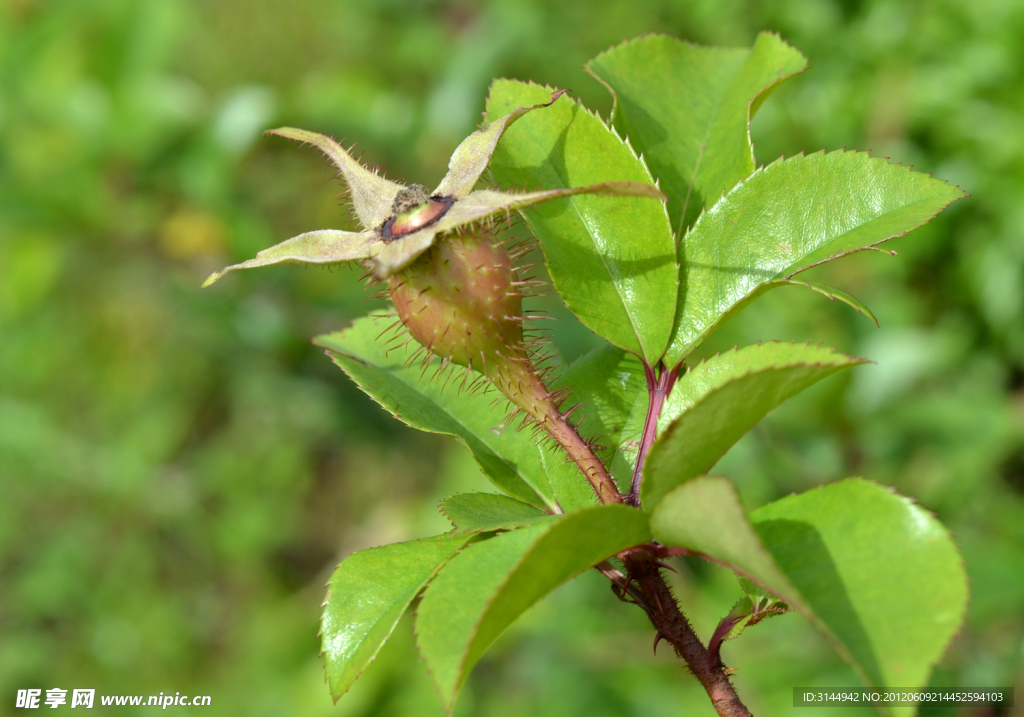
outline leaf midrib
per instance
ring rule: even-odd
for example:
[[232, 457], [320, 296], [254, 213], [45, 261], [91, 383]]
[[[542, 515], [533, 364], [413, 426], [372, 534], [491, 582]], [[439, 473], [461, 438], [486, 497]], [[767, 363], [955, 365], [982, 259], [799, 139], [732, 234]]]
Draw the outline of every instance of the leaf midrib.
[[[581, 212], [575, 197], [568, 197], [574, 211], [580, 219], [591, 242], [592, 247], [601, 259], [602, 264], [614, 287], [620, 303], [630, 323], [632, 331], [643, 354], [645, 363], [648, 359], [646, 348], [636, 325], [635, 320], [627, 305], [625, 298], [619, 285], [610, 269], [607, 259], [595, 240], [594, 233], [590, 224]], [[545, 159], [545, 163], [560, 180], [564, 188], [568, 188], [568, 180], [559, 173], [549, 159]], [[573, 109], [573, 116], [580, 111], [581, 107], [577, 102]], [[600, 118], [594, 117], [600, 122]]]
[[[758, 285], [781, 279], [789, 280], [801, 273], [815, 267], [849, 254], [870, 249], [891, 240], [905, 235], [929, 221], [929, 218], [906, 230], [885, 236], [884, 238], [832, 254], [811, 264], [793, 269], [794, 265], [804, 258], [849, 235], [887, 217], [895, 212], [910, 209], [920, 205], [927, 205], [938, 199], [941, 195], [935, 194], [928, 197], [894, 207], [882, 213], [835, 236], [804, 254], [770, 279]], [[941, 211], [958, 198], [954, 197], [944, 203], [935, 213]]]
[[[699, 171], [699, 167], [706, 152], [708, 140], [714, 121], [717, 117], [724, 99], [725, 93], [723, 93], [716, 105], [713, 113], [707, 125], [704, 137], [700, 146], [694, 168], [687, 186], [687, 191], [679, 221], [679, 229], [680, 235], [685, 229], [684, 224], [689, 202], [692, 195], [696, 177]], [[730, 80], [735, 77], [735, 73]]]
[[[352, 650], [348, 653], [349, 657], [341, 670], [343, 674], [351, 670], [351, 666], [354, 661], [354, 656], [368, 640], [370, 635], [385, 619], [389, 615], [393, 613], [400, 600], [394, 600], [382, 615], [373, 621], [369, 629], [364, 632], [363, 637], [359, 639]], [[417, 592], [423, 588], [422, 582], [409, 598], [407, 602], [411, 603]], [[359, 669], [353, 681], [359, 677], [365, 669], [367, 665]], [[352, 685], [351, 684], [343, 690], [339, 692], [338, 698], [350, 689]], [[430, 577], [429, 574], [427, 578], [424, 582], [429, 581]], [[377, 648], [378, 652], [383, 645]], [[407, 592], [402, 595], [407, 595]]]

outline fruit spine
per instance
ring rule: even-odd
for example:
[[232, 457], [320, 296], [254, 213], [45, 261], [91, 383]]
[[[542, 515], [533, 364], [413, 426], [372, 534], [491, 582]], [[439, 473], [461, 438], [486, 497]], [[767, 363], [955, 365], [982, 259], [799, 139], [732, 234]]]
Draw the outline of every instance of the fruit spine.
[[446, 364], [450, 362], [481, 373], [518, 408], [563, 446], [590, 481], [602, 502], [622, 502], [618, 491], [602, 465], [568, 419], [569, 411], [562, 413], [559, 408], [559, 396], [549, 391], [531, 358], [531, 352], [524, 338], [521, 282], [517, 281], [517, 272], [509, 252], [489, 231], [482, 230], [477, 233], [449, 237], [438, 243], [405, 270], [389, 278], [388, 287], [399, 318], [412, 337]]

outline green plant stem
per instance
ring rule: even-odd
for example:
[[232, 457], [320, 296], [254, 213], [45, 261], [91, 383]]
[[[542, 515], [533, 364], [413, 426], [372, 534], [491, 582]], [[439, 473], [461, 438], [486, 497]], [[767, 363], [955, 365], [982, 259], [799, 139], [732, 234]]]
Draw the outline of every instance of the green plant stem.
[[549, 413], [543, 425], [548, 432], [566, 451], [583, 472], [595, 490], [601, 503], [622, 503], [623, 500], [616, 485], [604, 465], [567, 419], [563, 418], [556, 409], [553, 414]]
[[636, 507], [640, 507], [640, 490], [646, 456], [657, 436], [657, 425], [666, 400], [671, 392], [679, 373], [677, 367], [667, 371], [664, 364], [659, 362], [656, 376], [655, 369], [644, 363], [644, 367], [649, 393], [649, 404], [639, 450], [631, 482], [630, 490], [627, 502]]
[[500, 366], [492, 365], [487, 375], [501, 392], [515, 405], [526, 413], [562, 447], [587, 478], [602, 503], [623, 503], [622, 496], [607, 469], [568, 419], [568, 413], [564, 414], [560, 411], [555, 398], [529, 361], [524, 359], [507, 362]]

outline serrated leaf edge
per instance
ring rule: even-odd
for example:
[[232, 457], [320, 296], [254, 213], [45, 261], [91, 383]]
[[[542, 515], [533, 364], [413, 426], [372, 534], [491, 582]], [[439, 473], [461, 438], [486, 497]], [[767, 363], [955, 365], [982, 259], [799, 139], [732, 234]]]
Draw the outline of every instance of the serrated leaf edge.
[[[524, 505], [532, 505], [511, 496], [499, 493], [490, 493], [479, 491], [471, 491], [467, 493], [463, 492], [453, 494], [441, 499], [437, 506], [438, 511], [453, 525], [452, 535], [471, 535], [476, 533], [513, 530], [525, 527], [529, 527], [535, 523], [529, 522], [510, 522], [501, 527], [490, 529], [460, 529], [453, 518], [443, 509], [444, 502], [450, 498], [456, 497], [462, 495], [498, 495], [502, 497], [507, 497], [524, 503]], [[557, 513], [544, 512], [536, 517], [542, 520], [552, 516], [561, 514], [561, 510]]]
[[[335, 694], [327, 672], [327, 659], [321, 638], [321, 647], [318, 656], [324, 658], [323, 668], [327, 685], [333, 704], [337, 703], [354, 685], [366, 670], [375, 660], [380, 651], [390, 638], [402, 617], [411, 605], [446, 564], [463, 550], [465, 543], [445, 560], [435, 567], [425, 581], [421, 585], [392, 626], [387, 636], [381, 642], [345, 689]], [[358, 550], [351, 553], [340, 561], [332, 573], [331, 577], [325, 585], [327, 592], [321, 606], [317, 637], [322, 638], [323, 631], [324, 613], [331, 597], [331, 584], [334, 574], [345, 560], [362, 551]], [[382, 622], [383, 617], [373, 622], [373, 628]], [[464, 542], [468, 542], [474, 536], [467, 534]], [[359, 642], [357, 647], [362, 645], [366, 640], [365, 635]], [[410, 542], [419, 542], [433, 538], [422, 538]], [[386, 545], [377, 547], [386, 547], [391, 543]], [[435, 538], [441, 536], [431, 536]]]
[[[566, 94], [565, 98], [573, 102], [574, 106], [595, 119], [621, 144], [625, 146], [631, 158], [638, 162], [650, 184], [660, 191], [659, 180], [654, 177], [642, 153], [638, 154], [627, 137], [623, 138], [618, 132], [611, 121], [607, 121], [597, 112], [589, 108], [578, 99]], [[672, 238], [675, 248], [673, 259], [677, 269], [677, 288], [675, 300], [678, 305], [679, 273], [681, 269], [678, 253], [679, 247], [679, 238], [672, 228], [671, 219], [668, 213], [667, 201], [662, 200], [661, 209], [669, 236]], [[557, 88], [530, 80], [526, 81], [502, 77], [494, 79], [489, 86], [485, 106], [492, 96], [495, 85], [500, 82], [517, 83], [540, 89], [546, 92], [555, 92]], [[637, 331], [634, 318], [623, 299], [622, 304], [633, 328], [633, 332], [641, 353], [645, 353], [643, 344]], [[650, 363], [654, 364], [664, 356], [671, 343], [671, 330], [664, 346], [659, 349], [659, 356], [651, 358]], [[522, 210], [518, 210], [529, 226], [530, 222]], [[569, 201], [576, 207], [576, 197], [568, 197]], [[592, 233], [588, 226], [587, 232], [592, 238]], [[541, 241], [541, 250], [547, 253]], [[677, 309], [673, 306], [673, 315]]]
[[[430, 676], [436, 692], [441, 700], [443, 709], [447, 715], [451, 715], [457, 698], [467, 676], [463, 668], [471, 645], [480, 625], [497, 595], [506, 584], [541, 538], [546, 535], [557, 525], [561, 522], [561, 515], [557, 520], [553, 521], [546, 529], [540, 532], [532, 545], [526, 549], [508, 572], [502, 582], [497, 585], [473, 626], [470, 639], [465, 647], [459, 663], [459, 680], [456, 686], [450, 702], [446, 700], [442, 686], [438, 684], [434, 670], [431, 666], [429, 661], [423, 653], [420, 644], [416, 620], [414, 620], [413, 632], [416, 649]], [[464, 546], [453, 555], [452, 559], [463, 552]], [[413, 616], [418, 618], [418, 611]]]
[[[581, 109], [595, 119], [621, 143], [626, 146], [632, 158], [641, 165], [650, 185], [659, 187], [659, 179], [654, 177], [642, 153], [637, 151], [627, 136], [620, 135], [610, 118], [606, 120], [598, 111], [590, 109], [578, 98], [566, 93], [565, 98], [572, 102], [574, 106]], [[504, 77], [493, 79], [488, 89], [487, 99], [489, 100], [495, 84], [502, 82], [517, 83], [555, 93], [558, 89], [550, 85], [538, 83], [531, 80], [520, 80]], [[667, 209], [664, 210], [667, 218]], [[666, 202], [662, 202], [663, 208]]]
[[[960, 187], [948, 181], [936, 177], [931, 173], [914, 171], [913, 166], [891, 161], [890, 157], [879, 157], [872, 155], [872, 150], [847, 149], [843, 147], [829, 151], [824, 148], [808, 153], [803, 150], [790, 156], [782, 155], [769, 163], [758, 166], [751, 174], [735, 185], [710, 207], [706, 207], [685, 234], [683, 240], [693, 233], [705, 215], [713, 213], [718, 205], [742, 187], [754, 177], [778, 165], [801, 159], [806, 159], [819, 155], [823, 157], [838, 154], [864, 155], [872, 161], [879, 162], [905, 170], [909, 174], [916, 174], [925, 176], [955, 189], [961, 195], [952, 198], [939, 209], [932, 217], [933, 218], [955, 201], [972, 196]], [[794, 276], [810, 268], [847, 255], [872, 248], [886, 241], [903, 236], [932, 221], [929, 219], [901, 233], [895, 234], [873, 243], [863, 248], [837, 254], [821, 261], [780, 278], [790, 279]], [[917, 202], [900, 206], [911, 206]]]
[[[591, 64], [597, 62], [603, 57], [622, 50], [630, 45], [656, 39], [678, 42], [692, 49], [711, 50], [744, 50], [748, 52], [747, 58], [752, 52], [757, 40], [749, 47], [721, 47], [698, 44], [666, 33], [653, 32], [629, 39], [608, 48], [589, 60], [584, 65], [584, 70], [606, 88], [612, 96], [613, 106], [608, 122], [614, 127], [614, 119], [618, 104], [617, 92], [591, 68]], [[806, 71], [810, 65], [808, 58], [796, 47], [785, 40], [778, 31], [765, 30], [758, 33], [758, 38], [762, 35], [772, 36], [788, 49], [794, 51], [804, 59], [804, 65], [801, 69], [781, 76], [757, 90], [747, 102], [745, 125], [746, 140], [753, 166], [757, 169], [757, 162], [752, 139], [750, 133], [750, 126], [754, 113], [753, 104], [766, 93], [787, 80]], [[683, 231], [686, 227], [680, 226], [679, 232], [675, 232], [677, 247], [681, 246], [681, 235], [685, 236]], [[698, 219], [709, 207], [707, 201], [698, 215]], [[721, 196], [710, 205], [712, 206], [722, 199], [728, 192], [723, 192]], [[744, 177], [738, 184], [746, 180]]]
[[[844, 359], [836, 362], [824, 361], [794, 361], [767, 365], [749, 370], [716, 384], [670, 422], [658, 435], [652, 449], [674, 430], [681, 420], [726, 387], [751, 376], [777, 370], [800, 367], [817, 368], [832, 367], [839, 370], [872, 363], [869, 359], [858, 358], [838, 351], [835, 347], [831, 347], [832, 355]], [[710, 358], [736, 353], [754, 346], [769, 344], [778, 344], [783, 345], [787, 343], [783, 341], [756, 342], [742, 348], [735, 346], [725, 352], [717, 352], [714, 357], [705, 357], [699, 364], [689, 369], [692, 371], [707, 364]], [[644, 467], [644, 481], [641, 485], [641, 501], [644, 495], [643, 486], [648, 480], [648, 470], [653, 470], [654, 463], [648, 459]], [[650, 514], [657, 506], [642, 505], [643, 509]], [[803, 346], [815, 348], [823, 346], [823, 342], [813, 345], [808, 341]], [[794, 341], [787, 342], [794, 346], [800, 345]], [[769, 411], [769, 413], [782, 405], [782, 403]], [[668, 493], [662, 495], [662, 502]], [[674, 490], [677, 486], [673, 486], [669, 491]], [[680, 485], [690, 481], [683, 481]]]
[[[344, 333], [354, 327], [354, 320], [344, 329], [315, 337], [313, 341], [314, 345], [324, 349], [328, 358], [343, 371], [356, 386], [380, 407], [406, 426], [428, 433], [450, 437], [462, 444], [472, 455], [483, 473], [487, 475], [484, 469], [464, 438], [456, 434], [440, 431], [427, 430], [411, 424], [400, 415], [385, 406], [373, 396], [365, 391], [348, 371], [335, 357], [342, 356], [369, 368], [375, 367], [361, 358], [325, 345], [319, 342], [321, 338]], [[492, 451], [493, 455], [498, 459], [529, 488], [535, 493], [538, 503], [532, 505], [542, 510], [557, 509], [552, 496], [553, 505], [548, 505], [543, 497], [520, 472], [501, 455]], [[424, 396], [454, 422], [466, 429], [467, 433], [474, 433], [461, 421], [441, 407], [428, 397]], [[369, 317], [380, 316], [380, 314], [370, 314]]]
[[[477, 620], [473, 626], [470, 639], [466, 644], [459, 663], [459, 679], [450, 703], [445, 701], [441, 688], [434, 677], [434, 671], [430, 667], [419, 648], [419, 640], [416, 641], [417, 648], [431, 675], [436, 690], [441, 698], [446, 714], [450, 715], [462, 686], [468, 676], [469, 672], [465, 670], [465, 662], [468, 658], [470, 649], [478, 633], [479, 628], [497, 597], [534, 551], [541, 540], [549, 534], [571, 516], [577, 516], [585, 512], [605, 509], [607, 505], [598, 505], [585, 508], [569, 514], [559, 515], [556, 520], [552, 520], [545, 530], [539, 532], [532, 544], [522, 553], [520, 557], [508, 571], [503, 579], [495, 588], [481, 611]], [[570, 580], [590, 568], [588, 567], [570, 576], [565, 580]]]

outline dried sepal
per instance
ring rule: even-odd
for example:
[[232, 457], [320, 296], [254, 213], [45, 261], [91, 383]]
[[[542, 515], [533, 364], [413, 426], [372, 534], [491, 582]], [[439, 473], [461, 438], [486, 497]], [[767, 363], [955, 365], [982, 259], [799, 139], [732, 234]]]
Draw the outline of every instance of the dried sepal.
[[357, 161], [339, 144], [328, 136], [305, 130], [288, 127], [269, 130], [267, 133], [311, 144], [319, 148], [334, 164], [347, 184], [355, 215], [365, 230], [377, 230], [392, 214], [392, 207], [396, 197], [403, 188], [401, 184], [388, 180], [365, 167]]
[[371, 248], [376, 236], [373, 232], [364, 232], [360, 233], [335, 230], [318, 230], [299, 235], [258, 253], [255, 258], [228, 267], [211, 275], [203, 284], [203, 289], [218, 280], [226, 273], [237, 270], [287, 263], [300, 263], [328, 265], [369, 258], [371, 254]]
[[347, 183], [355, 214], [365, 231], [361, 233], [323, 230], [303, 234], [262, 252], [254, 259], [231, 266], [210, 276], [203, 285], [208, 286], [230, 271], [282, 263], [331, 264], [364, 259], [378, 279], [385, 280], [406, 268], [432, 246], [439, 235], [471, 228], [489, 219], [541, 202], [583, 193], [645, 197], [666, 200], [665, 196], [653, 185], [625, 182], [612, 182], [557, 190], [510, 193], [487, 190], [472, 191], [488, 164], [502, 134], [516, 120], [531, 110], [548, 106], [557, 100], [565, 91], [555, 91], [548, 103], [519, 107], [474, 133], [461, 143], [451, 158], [448, 174], [433, 193], [428, 193], [422, 185], [405, 186], [388, 180], [364, 167], [339, 144], [325, 135], [294, 128], [275, 129], [269, 133], [315, 145], [329, 157]]
[[475, 132], [468, 137], [457, 147], [450, 160], [448, 173], [434, 192], [434, 196], [449, 197], [461, 200], [470, 194], [480, 177], [487, 167], [498, 143], [505, 130], [521, 117], [531, 110], [550, 106], [560, 97], [565, 94], [566, 90], [553, 91], [549, 102], [531, 106], [519, 106], [510, 113], [492, 122], [482, 129]]
[[521, 193], [508, 193], [489, 190], [477, 190], [461, 200], [455, 201], [448, 210], [427, 227], [390, 240], [373, 244], [370, 248], [374, 273], [381, 279], [389, 277], [404, 269], [434, 244], [436, 236], [472, 226], [494, 217], [549, 200], [581, 194], [599, 194], [623, 196], [636, 196], [661, 199], [665, 196], [652, 185], [626, 182], [608, 182], [589, 186]]

